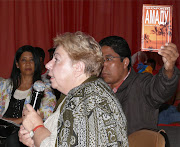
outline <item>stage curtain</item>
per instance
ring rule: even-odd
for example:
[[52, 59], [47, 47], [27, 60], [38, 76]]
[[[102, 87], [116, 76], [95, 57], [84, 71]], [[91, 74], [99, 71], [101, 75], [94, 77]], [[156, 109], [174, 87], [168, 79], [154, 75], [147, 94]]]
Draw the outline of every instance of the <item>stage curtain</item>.
[[[20, 46], [27, 45], [38, 46], [43, 48], [46, 54], [45, 62], [47, 62], [49, 58], [48, 53], [49, 48], [53, 47], [53, 39], [58, 34], [69, 32], [82, 31], [91, 35], [98, 41], [107, 36], [112, 35], [117, 35], [126, 39], [130, 47], [133, 54], [140, 50], [142, 6], [144, 4], [152, 4], [173, 5], [173, 31], [172, 40], [177, 46], [179, 50], [180, 44], [179, 38], [180, 32], [180, 11], [180, 0], [0, 0], [0, 52], [0, 77], [8, 78], [10, 75], [15, 53]], [[147, 56], [155, 58], [160, 66], [162, 66], [161, 58], [156, 53], [152, 53]], [[178, 59], [177, 63], [178, 67], [180, 63]]]

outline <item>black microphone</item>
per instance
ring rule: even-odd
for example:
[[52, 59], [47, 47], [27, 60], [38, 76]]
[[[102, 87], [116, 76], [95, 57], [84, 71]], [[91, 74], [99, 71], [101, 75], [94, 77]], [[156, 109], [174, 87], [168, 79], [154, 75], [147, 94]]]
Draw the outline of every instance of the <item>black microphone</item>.
[[41, 101], [41, 97], [42, 99], [44, 95], [45, 84], [41, 81], [40, 80], [36, 81], [33, 85], [33, 88], [31, 96], [31, 102], [30, 103], [35, 110], [37, 111], [37, 109], [39, 109]]

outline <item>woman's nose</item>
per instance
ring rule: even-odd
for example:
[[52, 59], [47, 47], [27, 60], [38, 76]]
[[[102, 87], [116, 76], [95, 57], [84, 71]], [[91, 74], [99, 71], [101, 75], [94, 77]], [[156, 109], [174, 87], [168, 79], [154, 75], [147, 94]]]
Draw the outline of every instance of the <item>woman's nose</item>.
[[45, 65], [46, 69], [51, 70], [53, 66], [53, 59], [51, 60]]
[[30, 60], [25, 60], [27, 61], [24, 63], [29, 64], [32, 62]]

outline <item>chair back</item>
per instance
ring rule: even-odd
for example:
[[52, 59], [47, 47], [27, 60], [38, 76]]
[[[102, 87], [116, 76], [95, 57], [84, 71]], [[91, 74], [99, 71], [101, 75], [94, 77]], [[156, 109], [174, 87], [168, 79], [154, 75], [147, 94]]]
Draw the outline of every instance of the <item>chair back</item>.
[[128, 136], [129, 146], [130, 147], [165, 147], [165, 140], [163, 136], [158, 132], [153, 131], [149, 130], [139, 130], [141, 131], [137, 131]]

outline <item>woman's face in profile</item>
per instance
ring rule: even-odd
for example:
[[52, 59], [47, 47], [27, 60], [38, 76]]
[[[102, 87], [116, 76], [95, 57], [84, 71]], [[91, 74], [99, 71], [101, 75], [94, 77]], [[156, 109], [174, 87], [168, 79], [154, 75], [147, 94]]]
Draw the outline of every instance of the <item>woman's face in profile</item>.
[[66, 51], [64, 50], [62, 46], [58, 46], [55, 51], [54, 54], [53, 59], [46, 64], [46, 68], [49, 69], [49, 73], [51, 84], [52, 87], [60, 91], [65, 94], [66, 94], [73, 88], [75, 88], [71, 85], [73, 85], [74, 71], [73, 67], [72, 62]]
[[26, 52], [28, 51], [22, 53], [20, 58], [18, 62], [16, 62], [17, 69], [18, 68], [19, 68], [21, 73], [21, 75], [33, 76], [35, 68], [34, 60], [33, 56], [31, 52]]

